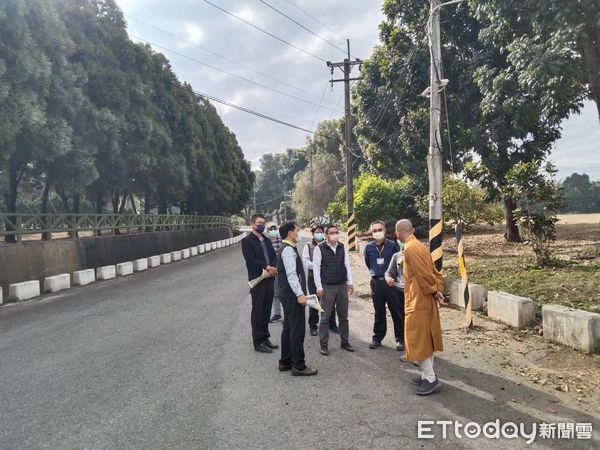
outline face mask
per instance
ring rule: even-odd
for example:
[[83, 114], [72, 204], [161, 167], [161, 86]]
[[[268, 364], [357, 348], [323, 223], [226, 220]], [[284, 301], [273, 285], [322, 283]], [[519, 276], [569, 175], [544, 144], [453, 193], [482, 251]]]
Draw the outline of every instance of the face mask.
[[315, 233], [314, 237], [317, 242], [319, 242], [323, 241], [324, 237], [324, 233]]
[[271, 238], [275, 238], [279, 235], [278, 234], [277, 230], [269, 230], [269, 235]]
[[404, 243], [402, 241], [398, 240], [397, 239], [397, 243], [400, 248], [400, 250], [403, 250], [404, 246]]
[[339, 234], [332, 234], [330, 235], [329, 236], [329, 240], [332, 242], [338, 242], [339, 240]]
[[265, 230], [265, 225], [263, 224], [261, 224], [256, 226], [256, 231], [259, 233], [263, 233]]
[[379, 231], [377, 232], [373, 232], [372, 234], [374, 239], [377, 240], [381, 240], [385, 238], [385, 234], [383, 231]]

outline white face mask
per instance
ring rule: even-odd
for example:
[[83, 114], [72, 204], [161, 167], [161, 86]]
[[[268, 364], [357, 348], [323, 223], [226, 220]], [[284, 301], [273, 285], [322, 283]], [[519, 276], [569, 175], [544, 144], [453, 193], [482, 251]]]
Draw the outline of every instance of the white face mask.
[[378, 232], [373, 232], [372, 235], [375, 240], [383, 240], [385, 237], [385, 233], [382, 231], [376, 231]]

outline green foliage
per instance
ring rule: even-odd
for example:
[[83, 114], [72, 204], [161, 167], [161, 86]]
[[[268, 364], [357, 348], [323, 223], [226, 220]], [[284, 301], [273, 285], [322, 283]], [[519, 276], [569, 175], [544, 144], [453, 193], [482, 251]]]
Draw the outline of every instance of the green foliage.
[[560, 187], [551, 177], [557, 172], [551, 163], [547, 163], [542, 171], [539, 163], [536, 159], [531, 161], [518, 163], [507, 173], [505, 190], [508, 195], [516, 200], [517, 206], [515, 216], [518, 222], [535, 253], [537, 264], [541, 267], [547, 267], [553, 263], [550, 245], [556, 240], [555, 224], [558, 220], [557, 214], [564, 207], [564, 199]]
[[595, 213], [600, 212], [600, 182], [591, 182], [587, 174], [582, 174], [575, 173], [567, 177], [561, 184], [564, 193], [565, 201], [564, 212], [591, 213]]

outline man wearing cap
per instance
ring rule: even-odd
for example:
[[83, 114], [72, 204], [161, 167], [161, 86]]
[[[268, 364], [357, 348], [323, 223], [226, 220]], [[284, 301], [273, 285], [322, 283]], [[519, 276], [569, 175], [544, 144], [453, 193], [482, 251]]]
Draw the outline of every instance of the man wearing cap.
[[[268, 222], [265, 227], [267, 235], [270, 240], [273, 247], [276, 253], [282, 245], [282, 241], [280, 237], [278, 232], [277, 225], [273, 222]], [[274, 286], [273, 309], [273, 315], [270, 320], [271, 323], [277, 322], [282, 319], [281, 310], [281, 304], [279, 300], [278, 293], [278, 284], [277, 277], [275, 277]]]

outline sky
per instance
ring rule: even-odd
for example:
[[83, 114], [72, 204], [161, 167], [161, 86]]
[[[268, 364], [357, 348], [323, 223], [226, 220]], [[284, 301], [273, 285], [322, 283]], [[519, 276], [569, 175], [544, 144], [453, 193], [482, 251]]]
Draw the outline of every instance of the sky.
[[[265, 34], [201, 0], [117, 0], [125, 15], [132, 40], [149, 42], [155, 50], [166, 55], [180, 80], [189, 82], [195, 90], [259, 112], [313, 131], [318, 121], [343, 116], [343, 83], [329, 84], [330, 73], [325, 61], [339, 62], [344, 59], [345, 39], [350, 38], [352, 57], [367, 58], [378, 41], [378, 25], [383, 19], [380, 0], [263, 0], [209, 0], [214, 4], [246, 20], [305, 51], [301, 51]], [[557, 165], [559, 178], [564, 178], [574, 172], [587, 173], [591, 179], [600, 180], [600, 125], [594, 104], [588, 101], [580, 115], [573, 116], [563, 123], [563, 136], [556, 144], [550, 159]], [[237, 137], [247, 159], [257, 168], [261, 155], [304, 145], [309, 133], [283, 126], [213, 102], [224, 122]], [[312, 34], [270, 8], [265, 3], [273, 6], [318, 35]]]

